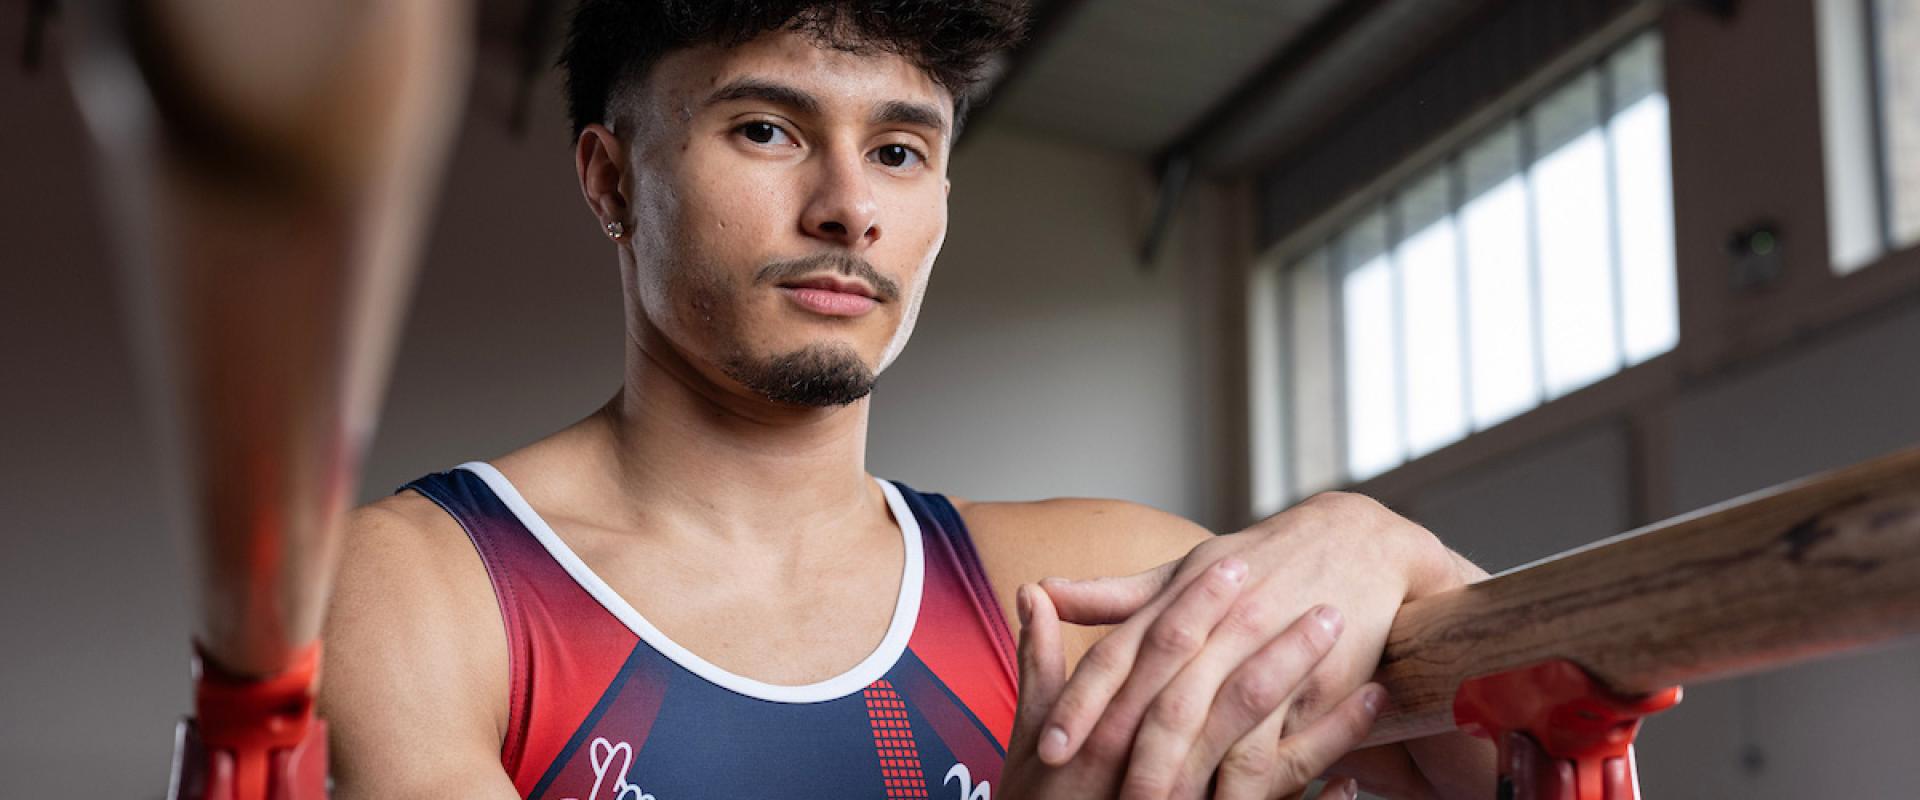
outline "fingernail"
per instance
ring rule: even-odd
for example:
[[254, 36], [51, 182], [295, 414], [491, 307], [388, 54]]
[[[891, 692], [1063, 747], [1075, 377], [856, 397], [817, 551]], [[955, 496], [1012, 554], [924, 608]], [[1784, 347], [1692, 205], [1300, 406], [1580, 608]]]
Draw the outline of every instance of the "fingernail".
[[1248, 572], [1248, 568], [1245, 562], [1236, 558], [1227, 558], [1218, 563], [1216, 567], [1229, 583], [1237, 585], [1244, 580]]
[[1057, 765], [1065, 760], [1068, 741], [1065, 731], [1058, 726], [1050, 726], [1043, 734], [1038, 747], [1038, 753], [1042, 761], [1052, 764]]
[[1017, 592], [1017, 613], [1022, 626], [1029, 625], [1033, 609], [1033, 600], [1031, 596], [1032, 586], [1022, 585]]
[[1314, 612], [1314, 620], [1326, 632], [1329, 637], [1338, 637], [1343, 627], [1343, 620], [1338, 610], [1331, 606], [1320, 606]]
[[1336, 796], [1342, 800], [1356, 800], [1358, 793], [1357, 783], [1351, 779], [1345, 779], [1338, 784]]
[[1377, 685], [1365, 687], [1362, 703], [1369, 714], [1377, 716], [1385, 704], [1387, 697], [1386, 689]]
[[1048, 577], [1040, 580], [1040, 586], [1050, 588], [1064, 586], [1072, 582], [1067, 579], [1060, 577]]

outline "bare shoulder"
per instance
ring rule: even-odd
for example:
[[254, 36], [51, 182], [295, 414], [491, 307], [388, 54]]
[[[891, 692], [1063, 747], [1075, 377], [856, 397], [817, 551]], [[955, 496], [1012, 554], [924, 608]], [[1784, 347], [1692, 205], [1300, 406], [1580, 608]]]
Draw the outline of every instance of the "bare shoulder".
[[[342, 548], [341, 563], [329, 616], [329, 640], [337, 632], [357, 639], [362, 633], [352, 624], [363, 618], [443, 614], [456, 611], [492, 611], [491, 590], [483, 566], [460, 524], [430, 500], [414, 492], [405, 492], [354, 510], [349, 516]], [[430, 633], [439, 637], [468, 624], [434, 628]]]
[[[1018, 587], [1050, 577], [1083, 578], [1132, 574], [1180, 558], [1213, 535], [1204, 528], [1182, 517], [1138, 503], [1101, 499], [1067, 498], [1028, 502], [972, 502], [955, 498], [952, 502], [966, 524], [1010, 626], [1019, 631], [1013, 612]], [[1078, 635], [1069, 642], [1069, 663], [1075, 661], [1089, 639]]]
[[995, 583], [1027, 583], [1054, 576], [1072, 578], [1130, 574], [1178, 558], [1211, 536], [1210, 532], [1185, 518], [1141, 504], [1107, 499], [1065, 498], [1030, 502], [970, 502], [956, 499], [955, 505], [967, 525]]
[[[375, 785], [382, 796], [408, 797], [450, 784], [486, 788], [470, 781], [504, 779], [498, 757], [507, 700], [507, 652], [504, 632], [485, 568], [459, 524], [428, 499], [409, 491], [356, 510], [350, 516], [324, 636], [326, 641], [320, 707], [329, 720], [339, 797], [371, 796]], [[473, 775], [490, 768], [492, 775], [480, 779]]]

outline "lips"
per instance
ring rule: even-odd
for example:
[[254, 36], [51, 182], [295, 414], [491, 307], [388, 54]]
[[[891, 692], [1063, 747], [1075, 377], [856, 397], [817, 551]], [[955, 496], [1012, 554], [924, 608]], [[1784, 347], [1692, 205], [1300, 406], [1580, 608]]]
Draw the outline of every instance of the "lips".
[[855, 317], [868, 313], [879, 304], [873, 291], [862, 282], [826, 276], [816, 276], [781, 284], [780, 291], [801, 308], [819, 315], [835, 317]]
[[872, 300], [877, 299], [876, 293], [862, 281], [839, 278], [828, 275], [819, 275], [780, 284], [783, 289], [810, 289], [857, 296]]

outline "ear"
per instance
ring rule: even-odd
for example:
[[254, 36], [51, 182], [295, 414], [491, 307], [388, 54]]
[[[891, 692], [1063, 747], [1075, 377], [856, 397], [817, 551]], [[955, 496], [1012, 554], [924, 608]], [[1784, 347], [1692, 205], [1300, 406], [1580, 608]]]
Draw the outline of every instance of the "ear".
[[623, 180], [627, 170], [627, 149], [617, 136], [603, 124], [591, 124], [582, 131], [576, 144], [576, 173], [584, 198], [601, 225], [616, 221], [631, 225], [628, 203], [623, 190]]

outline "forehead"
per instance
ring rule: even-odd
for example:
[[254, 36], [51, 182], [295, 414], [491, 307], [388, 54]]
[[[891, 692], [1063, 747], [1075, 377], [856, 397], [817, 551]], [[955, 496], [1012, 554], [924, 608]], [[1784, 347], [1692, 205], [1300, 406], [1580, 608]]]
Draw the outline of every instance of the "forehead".
[[951, 114], [952, 96], [923, 70], [904, 57], [875, 48], [852, 52], [823, 44], [814, 36], [796, 31], [782, 30], [765, 34], [731, 48], [709, 43], [678, 50], [664, 56], [649, 74], [648, 83], [654, 94], [673, 109], [696, 108], [714, 90], [744, 78], [787, 84], [817, 96], [827, 108], [863, 113], [875, 104], [896, 101], [914, 101], [932, 104]]

